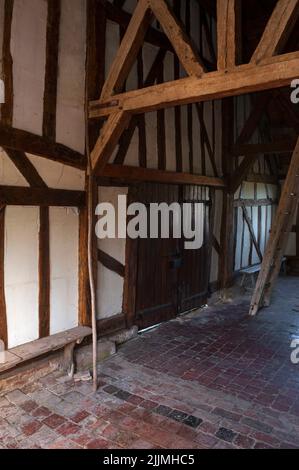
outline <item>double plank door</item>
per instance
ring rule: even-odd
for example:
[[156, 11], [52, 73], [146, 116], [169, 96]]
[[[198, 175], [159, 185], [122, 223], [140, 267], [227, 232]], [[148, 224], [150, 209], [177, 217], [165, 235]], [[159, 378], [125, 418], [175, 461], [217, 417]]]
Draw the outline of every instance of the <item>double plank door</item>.
[[[200, 210], [201, 227], [203, 238], [202, 246], [197, 249], [186, 249], [183, 226], [181, 238], [173, 238], [173, 217], [169, 217], [169, 226], [170, 238], [164, 238], [160, 237], [161, 219], [159, 223], [158, 238], [145, 238], [129, 241], [134, 245], [134, 249], [130, 250], [134, 259], [130, 259], [130, 264], [135, 266], [134, 286], [130, 289], [135, 301], [130, 303], [133, 310], [130, 314], [132, 324], [136, 324], [143, 329], [173, 318], [182, 313], [199, 307], [207, 302], [209, 290], [209, 279], [211, 246], [209, 230], [209, 216], [210, 212], [209, 193], [208, 189], [195, 186], [184, 186], [157, 184], [148, 183], [132, 187], [130, 191], [130, 201], [142, 202], [148, 209], [151, 203], [179, 203], [182, 209], [184, 203], [189, 203], [191, 208], [193, 226], [195, 222], [195, 211]], [[151, 222], [148, 210], [148, 222]]]

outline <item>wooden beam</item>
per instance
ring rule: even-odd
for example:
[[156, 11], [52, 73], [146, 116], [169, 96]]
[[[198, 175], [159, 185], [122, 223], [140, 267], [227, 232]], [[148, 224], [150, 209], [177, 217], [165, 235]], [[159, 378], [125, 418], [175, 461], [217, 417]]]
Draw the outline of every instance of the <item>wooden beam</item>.
[[237, 139], [236, 144], [243, 144], [248, 142], [253, 135], [256, 130], [258, 125], [260, 122], [262, 117], [265, 113], [267, 111], [267, 107], [270, 101], [272, 100], [273, 96], [271, 93], [267, 92], [259, 95], [256, 97], [256, 101], [247, 120], [246, 121], [240, 134]]
[[[83, 326], [91, 326], [92, 322], [91, 317], [91, 298], [89, 276], [88, 258], [87, 254], [88, 246], [88, 205], [79, 209], [79, 287], [78, 285], [79, 293], [78, 305], [79, 317], [79, 324]], [[97, 239], [94, 235], [92, 242], [92, 259], [93, 273], [95, 285], [97, 285], [98, 268], [97, 257]], [[94, 206], [91, 212], [94, 214], [93, 221], [92, 233], [95, 234], [95, 208], [98, 202], [98, 189], [96, 184], [93, 184], [93, 202]], [[87, 190], [88, 184], [88, 177], [86, 177], [85, 187]]]
[[249, 173], [246, 178], [246, 181], [254, 183], [259, 183], [277, 185], [279, 182], [279, 180], [277, 176], [275, 175], [261, 174], [255, 173]]
[[267, 199], [235, 199], [234, 202], [234, 207], [238, 207], [242, 208], [243, 206], [248, 207], [257, 207], [268, 206], [277, 205], [278, 201], [271, 199], [265, 198]]
[[55, 142], [56, 138], [56, 115], [57, 93], [58, 67], [59, 40], [61, 7], [61, 0], [48, 0], [47, 32], [46, 39], [46, 61], [45, 76], [44, 99], [43, 126], [43, 136]]
[[[108, 1], [104, 0], [100, 0], [104, 7], [107, 18], [109, 20], [116, 23], [126, 30], [132, 18], [131, 14], [113, 5]], [[160, 31], [153, 27], [149, 26], [144, 38], [145, 42], [157, 47], [161, 48], [166, 51], [173, 52], [173, 49], [169, 41], [164, 33]]]
[[[133, 240], [132, 238], [128, 237], [126, 241], [125, 256], [125, 272], [123, 294], [123, 302], [122, 309], [126, 319], [126, 324], [127, 328], [132, 327], [135, 323], [136, 302], [137, 286], [138, 257], [138, 240]], [[130, 186], [128, 193], [128, 198], [127, 202], [128, 206], [136, 201], [136, 194], [134, 194], [134, 189]], [[132, 216], [127, 216], [127, 224], [131, 220]]]
[[79, 325], [84, 326], [91, 326], [91, 313], [90, 292], [89, 275], [87, 254], [88, 238], [88, 233], [87, 229], [88, 225], [87, 208], [82, 206], [79, 211], [79, 269], [78, 290], [79, 294], [78, 303], [79, 321]]
[[289, 126], [295, 130], [296, 134], [299, 134], [299, 115], [297, 111], [296, 113], [296, 105], [292, 104], [289, 96], [286, 96], [284, 92], [282, 90], [278, 90], [277, 99], [278, 104], [280, 107], [284, 117], [289, 124]]
[[40, 214], [39, 237], [39, 338], [50, 336], [50, 254], [49, 219], [49, 207], [40, 207]]
[[119, 141], [118, 149], [115, 157], [113, 163], [118, 165], [122, 165], [124, 162], [129, 148], [133, 137], [135, 132], [138, 127], [138, 116], [133, 116], [130, 123], [128, 127], [123, 133]]
[[[129, 127], [125, 130], [119, 142], [119, 146], [117, 154], [114, 160], [114, 164], [123, 164], [125, 160], [128, 150], [134, 134], [139, 122], [137, 117], [133, 116], [130, 123]], [[157, 79], [160, 67], [164, 60], [166, 53], [165, 49], [160, 49], [158, 52], [150, 70], [144, 82], [143, 86], [146, 87], [153, 85]]]
[[284, 183], [278, 208], [273, 222], [262, 265], [258, 278], [254, 293], [251, 301], [250, 312], [252, 316], [256, 315], [259, 309], [263, 304], [264, 297], [266, 300], [266, 304], [269, 304], [270, 295], [279, 272], [282, 258], [284, 254], [284, 249], [293, 224], [293, 216], [296, 209], [298, 200], [299, 178], [299, 138], [289, 167], [287, 178]]
[[33, 188], [9, 186], [0, 186], [0, 204], [4, 205], [39, 206], [45, 207], [49, 206], [66, 207], [80, 207], [85, 205], [85, 192], [46, 188]]
[[190, 77], [154, 86], [117, 95], [111, 99], [104, 102], [96, 101], [90, 103], [90, 118], [110, 115], [118, 110], [137, 114], [175, 106], [189, 104], [194, 102], [207, 101], [259, 91], [285, 86], [289, 86], [291, 80], [298, 76], [299, 62], [299, 52], [287, 54], [262, 61], [258, 66], [249, 64], [239, 66], [227, 73], [221, 72], [213, 72], [205, 74], [202, 78]]
[[262, 37], [252, 57], [251, 62], [254, 63], [259, 63], [263, 58], [270, 57], [282, 51], [297, 20], [299, 13], [299, 0], [278, 0], [272, 15], [266, 27]]
[[256, 154], [254, 155], [246, 155], [241, 163], [231, 176], [230, 175], [229, 181], [228, 190], [230, 194], [234, 194], [237, 190], [252, 168], [256, 160], [258, 155]]
[[[232, 281], [233, 276], [234, 246], [234, 194], [229, 193], [227, 188], [223, 193], [221, 226], [220, 241], [221, 253], [219, 257], [219, 274], [220, 288], [225, 289], [229, 287]], [[232, 157], [230, 151], [234, 137], [234, 122], [235, 118], [234, 111], [234, 104], [233, 99], [227, 99], [222, 101], [222, 168], [224, 177], [230, 180], [233, 167]]]
[[149, 0], [150, 6], [154, 14], [171, 43], [182, 65], [189, 76], [201, 77], [204, 72], [204, 66], [200, 58], [186, 33], [185, 32], [183, 26], [175, 16], [172, 10], [166, 1], [162, 0]]
[[252, 156], [265, 154], [284, 153], [291, 153], [294, 149], [297, 142], [291, 139], [290, 140], [286, 140], [274, 142], [267, 143], [251, 144], [237, 145], [233, 147], [232, 151], [235, 156], [243, 156], [241, 155]]
[[43, 180], [34, 166], [24, 152], [16, 150], [10, 149], [4, 149], [10, 159], [31, 187], [41, 188], [43, 187], [47, 187], [46, 183]]
[[196, 108], [199, 121], [201, 127], [201, 131], [204, 143], [207, 149], [211, 165], [215, 176], [218, 176], [218, 172], [216, 164], [215, 158], [210, 141], [210, 138], [207, 129], [204, 117], [203, 103], [196, 103]]
[[185, 173], [181, 173], [144, 168], [107, 164], [101, 174], [101, 176], [123, 180], [127, 182], [152, 182], [174, 184], [209, 186], [221, 189], [225, 188], [226, 185], [224, 179]]
[[[165, 110], [157, 110], [157, 143], [158, 165], [158, 170], [166, 170], [166, 140], [165, 117]], [[164, 63], [162, 62], [160, 66], [160, 71], [158, 75], [158, 83], [163, 83], [164, 79]]]
[[240, 62], [241, 56], [241, 43], [242, 39], [241, 30], [241, 0], [217, 0], [217, 34], [218, 56], [218, 70], [227, 70], [235, 67]]
[[120, 111], [110, 116], [104, 125], [101, 132], [97, 142], [91, 154], [91, 158], [92, 166], [93, 170], [98, 174], [102, 171], [112, 155], [115, 149], [124, 130], [128, 127], [131, 118], [130, 114]]
[[0, 124], [0, 146], [29, 153], [80, 169], [86, 169], [86, 160], [83, 155], [61, 144], [55, 143], [45, 138], [23, 130], [8, 127]]
[[252, 223], [245, 205], [243, 204], [242, 208], [245, 221], [246, 221], [250, 234], [251, 238], [255, 248], [261, 262], [263, 260], [263, 256], [260, 249], [259, 245], [257, 241]]
[[[143, 167], [147, 167], [147, 145], [146, 126], [145, 115], [138, 115], [138, 121], [137, 125], [138, 129], [138, 154], [139, 166]], [[143, 54], [142, 50], [138, 53], [137, 60], [137, 70], [138, 88], [142, 87], [144, 83], [144, 69]]]
[[105, 83], [102, 90], [101, 99], [109, 98], [114, 92], [118, 92], [122, 89], [124, 82], [128, 75], [140, 49], [144, 40], [146, 31], [152, 20], [152, 15], [149, 9], [149, 4], [148, 0], [139, 0], [136, 7], [133, 15], [122, 41]]
[[[105, 62], [106, 44], [106, 17], [104, 5], [97, 0], [87, 0], [86, 5], [87, 10], [86, 15], [87, 26], [86, 31], [86, 89], [88, 97], [88, 101], [93, 99], [97, 99], [100, 95], [100, 91], [102, 88], [105, 81], [105, 72], [106, 66]], [[102, 120], [97, 121], [89, 121], [88, 125], [89, 131], [89, 146], [91, 150], [96, 142], [101, 128], [103, 124]]]
[[[174, 130], [175, 134], [175, 146], [176, 168], [176, 172], [183, 172], [183, 159], [182, 136], [182, 129], [181, 108], [177, 106], [174, 109], [174, 117], [175, 123], [174, 121], [175, 126]], [[174, 68], [174, 79], [176, 80], [180, 78], [180, 62], [178, 56], [176, 55], [173, 62]], [[177, 0], [179, 1], [174, 2], [174, 13], [179, 21], [181, 15], [181, 0]], [[166, 161], [165, 163], [165, 169], [166, 167]]]
[[12, 126], [13, 114], [13, 99], [14, 95], [13, 88], [13, 62], [11, 52], [11, 36], [12, 20], [14, 4], [14, 0], [5, 0], [4, 5], [4, 28], [3, 32], [2, 55], [3, 64], [2, 66], [2, 70], [4, 78], [5, 96], [5, 103], [1, 105], [1, 122], [8, 126]]
[[5, 290], [5, 275], [4, 271], [5, 243], [5, 206], [2, 205], [0, 208], [0, 339], [3, 341], [6, 348], [8, 347], [8, 340], [7, 319], [6, 311]]
[[98, 252], [98, 260], [104, 267], [113, 272], [124, 278], [125, 274], [125, 266], [117, 260], [105, 252], [99, 249]]

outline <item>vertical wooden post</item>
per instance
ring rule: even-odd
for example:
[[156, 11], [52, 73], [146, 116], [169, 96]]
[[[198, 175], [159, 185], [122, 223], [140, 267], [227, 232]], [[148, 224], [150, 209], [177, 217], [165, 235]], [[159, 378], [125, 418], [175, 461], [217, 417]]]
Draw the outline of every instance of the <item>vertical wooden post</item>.
[[11, 52], [11, 32], [12, 20], [14, 4], [14, 0], [5, 0], [4, 7], [4, 22], [3, 41], [2, 50], [3, 70], [5, 89], [5, 103], [1, 105], [1, 122], [5, 125], [12, 126], [13, 112], [13, 64]]
[[[90, 287], [89, 280], [88, 259], [87, 255], [88, 239], [88, 207], [86, 203], [86, 207], [80, 208], [79, 217], [79, 324], [85, 326], [91, 326], [91, 308]], [[93, 227], [93, 269], [95, 285], [97, 285], [98, 256], [97, 241], [95, 234], [95, 218], [94, 216]], [[93, 214], [95, 214], [95, 210], [98, 200], [98, 188], [96, 182], [93, 186], [93, 202], [94, 200]], [[88, 186], [88, 180], [86, 177], [86, 189]]]
[[43, 135], [55, 142], [56, 138], [56, 117], [57, 95], [58, 64], [59, 42], [61, 7], [61, 0], [48, 0], [47, 34], [46, 41], [46, 63], [45, 78], [44, 101], [43, 128]]
[[50, 335], [50, 269], [49, 224], [49, 207], [40, 207], [40, 218], [39, 241], [39, 337], [42, 338]]
[[218, 54], [218, 70], [224, 70], [234, 68], [239, 62], [241, 54], [241, 42], [242, 38], [241, 33], [241, 0], [217, 0], [217, 32]]
[[[221, 227], [221, 251], [219, 263], [220, 287], [223, 289], [229, 287], [232, 281], [234, 268], [233, 264], [234, 256], [234, 195], [225, 190], [223, 194], [222, 222]], [[233, 166], [231, 150], [234, 140], [234, 102], [233, 98], [228, 98], [223, 100], [222, 105], [222, 164], [224, 177], [228, 179], [230, 178], [233, 170]]]
[[7, 327], [6, 304], [5, 300], [4, 267], [5, 242], [5, 206], [1, 206], [0, 209], [0, 339], [4, 342], [6, 349], [8, 346], [8, 335]]
[[[88, 100], [98, 99], [105, 80], [105, 55], [106, 33], [106, 20], [105, 9], [103, 3], [97, 0], [87, 0], [87, 47], [86, 68]], [[86, 200], [86, 206], [80, 209], [79, 218], [79, 325], [91, 326], [91, 302], [88, 263], [88, 206]], [[97, 242], [95, 234], [95, 218], [94, 216], [93, 227], [93, 245], [92, 249], [93, 267], [93, 271], [95, 286], [97, 286], [97, 271], [98, 267], [97, 256]], [[101, 123], [95, 122], [90, 122], [88, 127], [90, 148], [92, 148], [96, 142], [100, 131]], [[96, 182], [93, 187], [93, 196], [94, 206], [92, 210], [94, 215], [96, 205], [98, 201], [98, 190]], [[87, 192], [88, 184], [88, 177], [86, 177], [85, 189]]]

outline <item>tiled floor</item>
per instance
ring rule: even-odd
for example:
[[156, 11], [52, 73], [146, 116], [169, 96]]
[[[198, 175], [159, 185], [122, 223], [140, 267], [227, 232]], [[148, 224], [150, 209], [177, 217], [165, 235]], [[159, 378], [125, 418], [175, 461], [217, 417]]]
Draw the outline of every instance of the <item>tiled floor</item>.
[[272, 306], [254, 319], [247, 318], [248, 303], [236, 303], [210, 308], [195, 317], [171, 322], [151, 331], [124, 345], [117, 355], [106, 361], [100, 368], [102, 383], [97, 394], [93, 395], [90, 383], [74, 383], [55, 372], [30, 384], [20, 382], [17, 388], [0, 398], [0, 447], [7, 448], [159, 448], [299, 448], [299, 365], [291, 364], [291, 340], [299, 336], [299, 278], [285, 278], [280, 280]]

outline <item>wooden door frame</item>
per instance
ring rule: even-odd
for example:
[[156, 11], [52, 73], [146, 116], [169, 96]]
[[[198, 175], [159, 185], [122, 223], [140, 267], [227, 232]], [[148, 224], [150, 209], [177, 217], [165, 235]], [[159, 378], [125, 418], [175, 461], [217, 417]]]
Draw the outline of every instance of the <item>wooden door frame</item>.
[[[138, 265], [138, 257], [139, 239], [134, 240], [129, 237], [126, 238], [125, 263], [125, 271], [123, 297], [123, 314], [125, 317], [126, 327], [129, 328], [136, 324], [136, 309], [137, 287]], [[209, 244], [210, 242], [209, 257], [209, 267], [211, 267], [212, 259], [212, 242], [214, 222], [215, 212], [215, 195], [212, 191], [210, 194], [211, 198], [207, 203], [210, 207], [209, 212], [209, 225], [210, 237]], [[136, 184], [132, 184], [128, 186], [128, 197], [127, 201], [128, 205], [134, 201], [134, 188], [138, 187], [141, 183]], [[179, 190], [180, 192], [184, 185], [179, 185]], [[178, 299], [178, 310], [179, 306], [180, 299]]]

